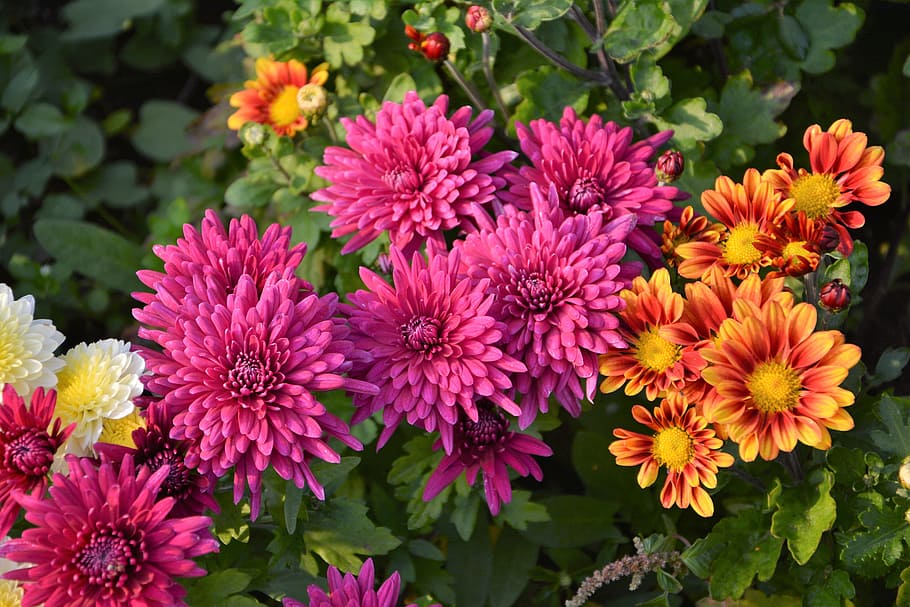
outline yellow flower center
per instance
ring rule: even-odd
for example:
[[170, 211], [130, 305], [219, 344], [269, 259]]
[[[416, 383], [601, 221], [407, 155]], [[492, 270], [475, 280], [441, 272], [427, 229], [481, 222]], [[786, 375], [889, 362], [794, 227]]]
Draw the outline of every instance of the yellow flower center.
[[840, 188], [831, 176], [826, 174], [809, 174], [797, 178], [793, 183], [790, 189], [790, 195], [796, 200], [793, 210], [797, 212], [802, 211], [811, 219], [822, 219], [828, 216], [832, 207], [840, 195]]
[[0, 607], [21, 607], [21, 602], [24, 594], [24, 590], [17, 582], [10, 580], [0, 580]]
[[809, 251], [804, 246], [807, 241], [794, 241], [796, 242], [791, 242], [784, 246], [782, 250], [782, 256], [784, 260], [788, 260], [794, 257], [809, 257]]
[[287, 126], [295, 122], [300, 115], [300, 109], [297, 102], [298, 87], [287, 85], [271, 103], [269, 107], [269, 115], [272, 124], [276, 126]]
[[754, 406], [763, 413], [776, 413], [790, 410], [798, 405], [801, 386], [801, 381], [797, 372], [788, 365], [777, 361], [766, 361], [757, 365], [746, 381], [746, 386], [752, 396]]
[[724, 259], [728, 264], [739, 265], [746, 265], [754, 263], [761, 259], [762, 254], [754, 245], [755, 238], [759, 231], [757, 225], [750, 223], [737, 224], [732, 228], [724, 245]]
[[104, 380], [105, 374], [94, 361], [78, 361], [84, 364], [67, 365], [58, 375], [56, 412], [59, 417], [64, 418], [67, 423], [81, 417], [83, 406], [89, 406], [97, 401], [100, 389], [100, 382]]
[[144, 426], [143, 420], [136, 408], [132, 413], [120, 419], [110, 419], [106, 418], [102, 420], [102, 430], [99, 441], [131, 448], [135, 448], [136, 445], [132, 437], [132, 432], [137, 429]]
[[672, 343], [660, 336], [658, 328], [654, 327], [642, 334], [635, 348], [635, 356], [642, 366], [648, 369], [659, 373], [664, 371], [681, 358], [681, 347]]
[[660, 431], [653, 437], [652, 454], [658, 463], [674, 470], [680, 470], [693, 459], [694, 452], [693, 441], [689, 434], [681, 428], [674, 426]]

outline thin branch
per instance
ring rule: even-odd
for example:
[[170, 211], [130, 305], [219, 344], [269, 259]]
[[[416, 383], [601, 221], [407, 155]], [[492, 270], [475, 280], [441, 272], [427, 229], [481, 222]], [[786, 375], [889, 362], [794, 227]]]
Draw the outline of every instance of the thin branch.
[[449, 74], [459, 85], [465, 92], [470, 99], [473, 105], [479, 110], [486, 109], [487, 105], [474, 85], [470, 83], [452, 62], [445, 58], [443, 65]]
[[504, 102], [502, 98], [492, 70], [491, 51], [491, 38], [488, 31], [482, 32], [482, 64], [484, 74], [495, 101], [502, 115], [503, 123], [507, 123], [509, 116]]
[[517, 32], [530, 46], [556, 66], [565, 70], [582, 79], [595, 82], [609, 86], [613, 80], [609, 74], [590, 70], [581, 67], [569, 61], [557, 53], [547, 46], [530, 31], [522, 26], [514, 25]]
[[[610, 76], [609, 87], [616, 97], [622, 100], [628, 100], [630, 95], [628, 89], [622, 85], [621, 77], [614, 61], [606, 53], [603, 48], [602, 43], [606, 26], [603, 22], [602, 10], [598, 20], [599, 24], [596, 28], [578, 6], [573, 5], [570, 15], [582, 28], [593, 44], [598, 45], [595, 53], [602, 71]], [[599, 1], [595, 0], [595, 6], [599, 6]]]

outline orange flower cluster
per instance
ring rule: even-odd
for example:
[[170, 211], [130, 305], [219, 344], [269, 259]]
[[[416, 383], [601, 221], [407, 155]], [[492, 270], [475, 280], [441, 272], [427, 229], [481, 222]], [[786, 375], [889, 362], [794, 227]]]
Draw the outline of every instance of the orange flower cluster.
[[668, 264], [687, 282], [684, 296], [673, 291], [670, 271], [660, 268], [647, 280], [639, 276], [621, 296], [625, 302], [620, 332], [629, 347], [600, 355], [601, 391], [607, 393], [623, 388], [628, 396], [643, 392], [649, 401], [661, 400], [652, 413], [636, 404], [632, 417], [653, 431], [648, 435], [616, 428], [610, 449], [620, 465], [641, 466], [637, 481], [643, 488], [654, 484], [661, 466], [668, 469], [660, 500], [664, 507], [691, 507], [701, 516], [713, 515], [713, 504], [705, 488], [715, 488], [717, 469], [732, 465], [735, 458], [721, 450], [724, 437], [737, 445], [741, 461], [770, 460], [802, 443], [822, 451], [831, 447], [830, 430], [850, 430], [854, 423], [846, 408], [854, 403], [854, 394], [840, 386], [862, 353], [837, 330], [816, 330], [818, 314], [815, 302], [798, 302], [784, 284], [784, 277], [800, 277], [819, 269], [828, 253], [848, 256], [854, 246], [847, 229], [864, 225], [861, 212], [841, 210], [853, 201], [873, 206], [886, 202], [891, 188], [882, 181], [883, 148], [867, 146], [866, 135], [853, 132], [851, 122], [839, 119], [824, 133], [817, 124], [807, 129], [804, 140], [812, 169], [795, 169], [790, 154], [778, 155], [779, 170], [747, 170], [740, 184], [723, 175], [700, 198], [710, 217], [698, 217], [690, 206], [677, 223], [665, 222], [662, 249]]

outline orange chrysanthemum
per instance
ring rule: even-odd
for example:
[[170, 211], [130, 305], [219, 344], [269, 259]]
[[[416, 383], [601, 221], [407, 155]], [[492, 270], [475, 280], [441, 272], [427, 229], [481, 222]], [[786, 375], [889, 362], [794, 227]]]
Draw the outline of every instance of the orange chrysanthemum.
[[868, 139], [864, 133], [853, 131], [850, 120], [838, 119], [824, 133], [818, 124], [809, 127], [804, 134], [803, 143], [809, 154], [811, 171], [795, 168], [791, 154], [782, 153], [776, 158], [779, 168], [766, 171], [762, 177], [785, 197], [794, 201], [793, 211], [804, 211], [810, 219], [820, 220], [836, 228], [840, 236], [838, 250], [847, 256], [852, 250], [852, 239], [845, 228], [861, 228], [865, 220], [861, 212], [839, 210], [855, 200], [870, 206], [880, 205], [890, 197], [890, 185], [882, 182], [884, 150], [881, 146], [867, 147]]
[[714, 243], [718, 243], [726, 228], [720, 223], [711, 223], [708, 218], [702, 215], [695, 215], [693, 206], [687, 206], [682, 212], [678, 225], [668, 220], [664, 221], [661, 250], [669, 267], [676, 267], [683, 259], [676, 253], [676, 248], [683, 243], [700, 241]]
[[709, 421], [724, 424], [732, 440], [738, 443], [740, 456], [745, 461], [752, 461], [759, 455], [766, 460], [774, 459], [780, 451], [790, 452], [798, 441], [823, 451], [831, 446], [830, 430], [850, 430], [854, 422], [844, 408], [854, 403], [854, 393], [838, 387], [860, 358], [860, 347], [844, 343], [844, 335], [838, 331], [814, 331], [817, 319], [816, 307], [807, 303], [798, 303], [790, 309], [774, 299], [760, 308], [750, 305], [738, 305], [741, 319], [730, 318], [721, 325], [715, 342], [702, 350], [701, 354], [710, 364], [701, 374], [716, 392], [716, 398], [707, 400], [702, 411]]
[[695, 380], [705, 363], [699, 355], [690, 349], [685, 349], [668, 339], [664, 330], [680, 319], [684, 308], [684, 298], [672, 291], [669, 274], [665, 267], [654, 271], [649, 281], [641, 277], [635, 277], [632, 288], [619, 293], [626, 305], [620, 316], [622, 322], [619, 332], [623, 340], [630, 344], [629, 348], [609, 351], [599, 357], [601, 374], [606, 376], [599, 389], [605, 393], [613, 392], [625, 383], [625, 394], [634, 396], [644, 389], [648, 400], [654, 400], [670, 389], [682, 389], [687, 382]]
[[771, 266], [776, 269], [767, 275], [777, 277], [787, 276], [799, 277], [817, 269], [822, 253], [822, 241], [824, 237], [824, 223], [808, 218], [804, 212], [789, 213], [783, 218], [783, 222], [768, 234], [757, 234], [755, 244], [756, 248], [771, 259]]
[[713, 502], [704, 487], [716, 488], [718, 468], [732, 466], [734, 459], [730, 454], [719, 451], [723, 442], [708, 425], [707, 421], [680, 396], [665, 398], [650, 414], [643, 406], [637, 405], [632, 408], [632, 416], [640, 423], [654, 431], [654, 435], [646, 435], [619, 429], [612, 431], [619, 440], [610, 444], [609, 451], [617, 458], [617, 464], [625, 466], [641, 466], [637, 478], [639, 485], [644, 488], [654, 484], [661, 466], [667, 467], [667, 477], [661, 492], [661, 503], [666, 508], [676, 505], [682, 508], [692, 507], [700, 516], [709, 517], [715, 512]]
[[306, 66], [297, 60], [281, 62], [260, 58], [256, 62], [256, 79], [245, 82], [243, 90], [233, 94], [230, 99], [230, 106], [240, 108], [228, 118], [228, 127], [238, 131], [247, 121], [270, 125], [279, 136], [290, 136], [307, 128], [310, 121], [301, 110], [298, 101], [298, 94], [302, 87], [309, 85], [321, 86], [328, 80], [328, 64], [324, 63], [314, 68], [309, 76]]
[[717, 178], [714, 190], [706, 190], [702, 195], [702, 203], [706, 210], [726, 228], [722, 243], [692, 242], [679, 245], [676, 249], [677, 255], [683, 259], [678, 268], [680, 275], [698, 280], [710, 268], [715, 265], [723, 269], [726, 275], [743, 278], [770, 264], [771, 260], [755, 247], [756, 236], [760, 233], [769, 231], [781, 222], [783, 217], [793, 206], [794, 200], [782, 201], [780, 196], [768, 183], [762, 182], [760, 173], [754, 169], [747, 169], [742, 184], [737, 184], [724, 175]]

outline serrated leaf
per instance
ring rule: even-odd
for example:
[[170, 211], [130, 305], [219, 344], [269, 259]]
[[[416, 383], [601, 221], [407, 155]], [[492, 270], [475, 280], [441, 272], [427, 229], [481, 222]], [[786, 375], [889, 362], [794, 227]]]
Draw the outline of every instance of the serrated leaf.
[[224, 194], [225, 201], [229, 204], [241, 209], [246, 209], [266, 206], [271, 202], [274, 196], [281, 186], [273, 180], [269, 174], [255, 173], [242, 176], [230, 184]]
[[676, 44], [687, 34], [695, 23], [700, 19], [708, 5], [708, 0], [667, 0], [674, 23], [670, 29], [669, 36], [652, 50], [656, 58], [661, 58], [671, 51]]
[[830, 496], [830, 491], [834, 484], [834, 473], [823, 468], [814, 470], [806, 481], [797, 487], [783, 489], [778, 483], [769, 496], [769, 505], [777, 508], [772, 517], [771, 532], [776, 537], [787, 540], [787, 547], [796, 562], [801, 565], [805, 564], [815, 552], [821, 539], [823, 533], [831, 528], [836, 518], [836, 501]]
[[812, 74], [819, 74], [834, 68], [835, 58], [832, 50], [842, 47], [852, 42], [864, 20], [864, 12], [852, 3], [846, 2], [833, 6], [831, 0], [805, 0], [796, 9], [795, 16], [808, 33], [811, 41], [806, 58], [800, 65], [801, 69]]
[[838, 540], [842, 546], [841, 557], [847, 570], [869, 578], [883, 576], [891, 566], [901, 558], [904, 551], [904, 544], [910, 541], [910, 528], [902, 510], [885, 510], [872, 509], [860, 515], [860, 519], [867, 530], [839, 535]]
[[526, 530], [529, 523], [537, 523], [549, 520], [549, 515], [545, 506], [542, 504], [530, 501], [531, 492], [523, 490], [513, 490], [512, 495], [512, 500], [508, 503], [504, 504], [498, 516], [498, 520], [502, 521], [517, 530], [522, 531]]
[[707, 536], [698, 540], [681, 555], [686, 566], [697, 576], [708, 580], [711, 597], [715, 599], [740, 598], [756, 577], [762, 581], [767, 581], [774, 573], [784, 540], [771, 535], [769, 518], [756, 509], [742, 510], [736, 517], [725, 518], [718, 522]]
[[493, 10], [500, 14], [514, 25], [533, 30], [537, 28], [541, 22], [557, 19], [566, 13], [572, 6], [571, 0], [493, 0], [492, 5]]
[[148, 100], [141, 106], [139, 117], [139, 125], [131, 140], [136, 149], [147, 157], [160, 162], [168, 162], [189, 149], [190, 145], [186, 133], [186, 129], [192, 121], [196, 119], [198, 113], [179, 103], [165, 100]]
[[895, 603], [895, 607], [910, 607], [910, 567], [903, 569], [900, 575], [901, 584], [898, 588]]
[[325, 58], [333, 68], [340, 68], [344, 64], [356, 66], [363, 60], [363, 49], [374, 41], [375, 31], [368, 21], [351, 21], [351, 16], [340, 3], [330, 3], [325, 14], [325, 24], [322, 30], [324, 36], [323, 43]]
[[590, 87], [589, 85], [560, 70], [547, 66], [524, 72], [517, 78], [516, 85], [522, 100], [516, 107], [510, 123], [514, 130], [514, 122], [519, 121], [526, 124], [531, 120], [539, 118], [555, 121], [560, 119], [566, 106], [570, 106], [579, 114], [583, 113], [587, 106]]
[[492, 576], [497, 582], [491, 585], [489, 593], [489, 607], [512, 607], [530, 580], [530, 572], [538, 560], [539, 546], [528, 541], [517, 532], [508, 527], [503, 529], [496, 542], [493, 554], [492, 571]]
[[796, 18], [790, 15], [783, 14], [779, 14], [777, 20], [777, 37], [784, 51], [792, 58], [798, 61], [802, 61], [806, 59], [810, 43], [809, 34]]
[[842, 570], [835, 569], [822, 580], [813, 579], [813, 582], [806, 591], [803, 602], [804, 607], [840, 607], [845, 604], [845, 599], [852, 599], [855, 595], [855, 589], [848, 573]]
[[677, 24], [673, 17], [670, 5], [666, 0], [623, 0], [603, 37], [602, 43], [605, 51], [614, 59], [620, 63], [628, 63], [635, 60], [642, 53], [657, 47], [670, 38]]
[[358, 571], [362, 561], [359, 557], [381, 554], [387, 554], [401, 543], [387, 528], [376, 526], [367, 516], [367, 508], [364, 504], [342, 497], [337, 497], [328, 501], [322, 509], [311, 512], [303, 534], [307, 551], [314, 552], [325, 561], [334, 565], [345, 571]]
[[311, 466], [312, 472], [323, 486], [327, 496], [332, 496], [345, 481], [353, 470], [359, 465], [361, 458], [356, 456], [344, 456], [339, 463], [331, 463], [319, 460], [313, 462]]
[[90, 223], [80, 221], [57, 219], [43, 219], [36, 222], [34, 226], [35, 237], [45, 250], [58, 261], [107, 287], [128, 293], [132, 292], [141, 286], [136, 276], [136, 271], [140, 266], [143, 250], [140, 246], [111, 231]]
[[910, 426], [905, 419], [906, 414], [910, 406], [910, 397], [892, 397], [887, 394], [883, 394], [878, 404], [878, 411], [885, 430], [871, 430], [870, 436], [877, 449], [895, 456], [904, 457], [910, 453]]
[[187, 598], [191, 604], [213, 604], [233, 594], [241, 592], [247, 588], [252, 580], [252, 575], [236, 569], [226, 569], [219, 571], [209, 572], [206, 576], [194, 581], [188, 592]]
[[405, 454], [399, 457], [392, 463], [387, 478], [388, 482], [397, 485], [409, 483], [420, 478], [429, 467], [433, 466], [432, 457], [434, 452], [433, 447], [435, 440], [433, 436], [428, 434], [416, 436], [405, 443], [403, 447]]
[[652, 117], [651, 121], [661, 130], [672, 129], [674, 133], [672, 140], [680, 148], [684, 151], [694, 149], [698, 143], [712, 140], [723, 131], [724, 124], [716, 114], [707, 111], [707, 104], [704, 98], [698, 97], [679, 101], [668, 110], [659, 116]]

